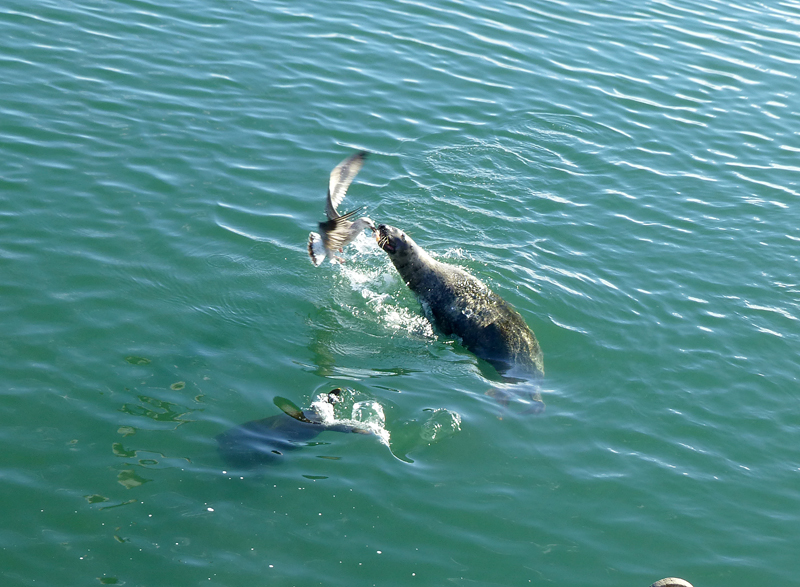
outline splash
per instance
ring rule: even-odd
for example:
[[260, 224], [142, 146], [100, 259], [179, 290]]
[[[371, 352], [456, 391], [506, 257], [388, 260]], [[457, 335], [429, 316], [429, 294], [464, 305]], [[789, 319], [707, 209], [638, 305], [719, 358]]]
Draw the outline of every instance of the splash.
[[388, 447], [390, 446], [390, 432], [385, 428], [386, 420], [384, 410], [380, 403], [371, 399], [356, 401], [357, 392], [350, 390], [343, 390], [338, 402], [332, 403], [327, 393], [319, 393], [311, 405], [320, 417], [325, 426], [343, 425], [366, 430], [375, 435], [381, 443]]
[[372, 239], [363, 234], [353, 241], [352, 245], [356, 252], [348, 257], [348, 262], [340, 265], [340, 274], [350, 288], [364, 299], [370, 312], [374, 314], [377, 322], [393, 332], [403, 332], [433, 340], [437, 339], [430, 321], [416, 311], [403, 306], [400, 293], [405, 294], [405, 287], [400, 280], [394, 268]]

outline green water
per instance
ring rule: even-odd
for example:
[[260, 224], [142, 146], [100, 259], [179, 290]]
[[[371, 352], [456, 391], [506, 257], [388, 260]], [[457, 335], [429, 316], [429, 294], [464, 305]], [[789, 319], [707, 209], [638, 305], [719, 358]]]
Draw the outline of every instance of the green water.
[[[666, 576], [681, 576], [699, 587], [797, 584], [800, 517], [800, 429], [797, 348], [800, 311], [800, 110], [800, 3], [664, 1], [624, 2], [275, 2], [6, 1], [0, 9], [0, 573], [3, 585], [270, 585], [642, 586]], [[484, 393], [498, 379], [489, 367], [432, 328], [384, 254], [365, 236], [346, 249], [347, 264], [312, 267], [304, 243], [323, 215], [328, 172], [357, 148], [372, 152], [342, 207], [367, 206], [371, 219], [401, 227], [434, 256], [472, 272], [520, 310], [545, 351], [544, 414], [532, 417], [504, 411]], [[275, 395], [307, 407], [320, 392], [344, 386], [348, 405], [381, 406], [389, 439], [326, 432], [276, 466], [245, 474], [225, 467], [213, 437], [236, 424], [276, 414]]]

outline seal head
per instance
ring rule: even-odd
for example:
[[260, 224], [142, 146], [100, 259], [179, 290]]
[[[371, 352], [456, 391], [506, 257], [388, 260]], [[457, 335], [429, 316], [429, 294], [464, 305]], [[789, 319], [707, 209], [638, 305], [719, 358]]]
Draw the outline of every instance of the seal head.
[[400, 229], [384, 224], [380, 224], [376, 233], [376, 240], [380, 248], [386, 252], [398, 272], [409, 287], [418, 294], [417, 288], [425, 281], [431, 281], [432, 273], [442, 265], [427, 254], [413, 239]]

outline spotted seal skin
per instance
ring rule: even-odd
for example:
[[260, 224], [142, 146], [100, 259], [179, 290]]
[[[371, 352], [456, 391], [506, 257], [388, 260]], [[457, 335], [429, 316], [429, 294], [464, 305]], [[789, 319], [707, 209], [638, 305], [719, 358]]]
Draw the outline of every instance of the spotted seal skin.
[[[460, 268], [435, 260], [400, 229], [381, 224], [375, 237], [380, 247], [386, 252], [405, 283], [416, 294], [437, 328], [445, 335], [458, 337], [463, 346], [492, 365], [509, 382], [535, 381], [544, 376], [543, 355], [536, 337], [519, 313], [478, 279]], [[536, 390], [529, 386], [527, 390], [534, 402], [530, 411], [542, 411], [544, 406]], [[494, 395], [502, 395], [503, 391], [491, 390]], [[522, 391], [521, 387], [514, 386], [515, 391]]]

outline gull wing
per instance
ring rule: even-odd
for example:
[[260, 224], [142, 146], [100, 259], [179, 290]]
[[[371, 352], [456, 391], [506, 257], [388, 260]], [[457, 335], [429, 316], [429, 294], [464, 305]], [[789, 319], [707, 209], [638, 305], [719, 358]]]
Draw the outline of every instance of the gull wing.
[[359, 208], [346, 213], [319, 224], [321, 230], [325, 236], [325, 244], [328, 249], [333, 250], [337, 250], [343, 247], [348, 241], [350, 237], [350, 229], [354, 216], [365, 208]]
[[351, 183], [362, 167], [368, 152], [362, 151], [349, 157], [337, 165], [330, 174], [329, 186], [328, 190], [326, 208], [326, 213], [329, 219], [334, 219], [338, 217], [337, 207], [345, 197], [347, 190]]

